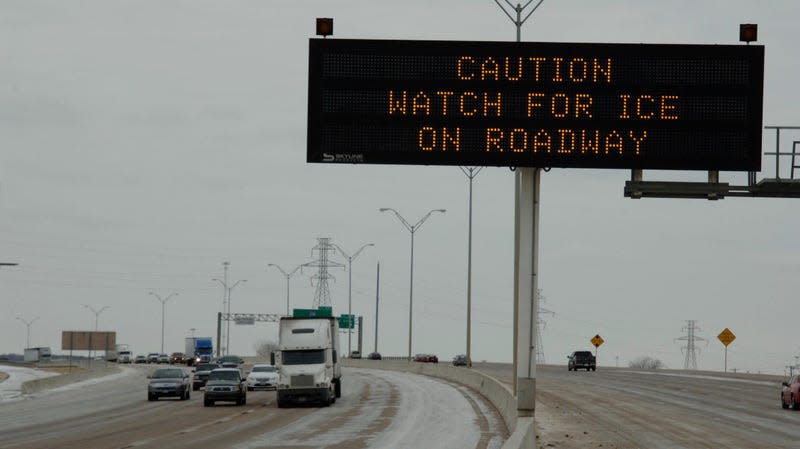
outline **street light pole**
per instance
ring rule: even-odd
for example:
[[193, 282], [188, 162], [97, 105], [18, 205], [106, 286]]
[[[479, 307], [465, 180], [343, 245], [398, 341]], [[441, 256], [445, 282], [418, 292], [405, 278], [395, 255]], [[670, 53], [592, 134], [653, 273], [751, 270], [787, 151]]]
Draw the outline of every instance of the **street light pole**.
[[471, 279], [472, 257], [472, 213], [473, 183], [474, 179], [484, 167], [459, 167], [469, 180], [469, 207], [468, 230], [468, 265], [467, 288], [467, 323], [466, 348], [467, 366], [472, 367], [471, 358]]
[[379, 211], [382, 212], [390, 211], [394, 213], [403, 226], [409, 231], [411, 236], [410, 267], [410, 278], [409, 301], [409, 326], [408, 349], [408, 360], [411, 361], [412, 347], [413, 309], [413, 273], [414, 251], [414, 237], [415, 233], [421, 226], [431, 215], [434, 212], [446, 213], [446, 209], [435, 209], [431, 210], [416, 223], [412, 225], [401, 215], [394, 208], [380, 208]]
[[292, 271], [288, 273], [278, 265], [276, 264], [269, 263], [268, 266], [272, 266], [279, 270], [286, 279], [286, 316], [290, 316], [290, 278], [295, 272], [303, 266], [299, 265], [292, 270]]
[[17, 319], [21, 321], [26, 325], [27, 329], [26, 345], [26, 349], [31, 347], [30, 346], [30, 332], [31, 326], [35, 321], [39, 319], [39, 316], [35, 317], [29, 321], [22, 318], [22, 317], [18, 316]]
[[227, 330], [225, 350], [225, 355], [230, 355], [230, 325], [231, 303], [231, 292], [238, 284], [243, 283], [248, 281], [246, 279], [238, 280], [232, 285], [228, 288], [227, 281], [227, 266], [225, 267], [226, 279], [225, 281], [215, 278], [211, 279], [214, 281], [218, 281], [223, 285], [225, 294], [227, 298], [227, 311], [225, 312], [227, 315], [227, 323], [226, 328]]
[[164, 346], [165, 324], [165, 305], [168, 300], [172, 297], [179, 294], [174, 292], [169, 294], [166, 298], [163, 298], [159, 295], [153, 292], [149, 292], [149, 295], [155, 296], [162, 304], [162, 309], [161, 344], [161, 354], [164, 354]]
[[[94, 331], [96, 332], [98, 331], [98, 327], [99, 315], [104, 311], [109, 308], [109, 306], [105, 306], [98, 310], [86, 304], [81, 304], [86, 308], [87, 308], [92, 311], [95, 315], [95, 322]], [[90, 348], [90, 360], [89, 362], [91, 367], [92, 350]]]
[[349, 283], [348, 286], [348, 323], [350, 324], [348, 328], [348, 356], [352, 354], [351, 345], [353, 323], [350, 321], [353, 317], [352, 310], [352, 263], [362, 251], [367, 247], [374, 246], [373, 242], [362, 245], [352, 256], [349, 256], [339, 245], [333, 244], [348, 262]]

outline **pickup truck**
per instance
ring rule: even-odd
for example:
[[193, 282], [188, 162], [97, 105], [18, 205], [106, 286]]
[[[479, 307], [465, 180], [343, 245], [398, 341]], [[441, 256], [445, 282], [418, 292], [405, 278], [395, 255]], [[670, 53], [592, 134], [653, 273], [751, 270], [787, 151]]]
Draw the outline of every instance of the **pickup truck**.
[[584, 368], [588, 371], [596, 371], [596, 359], [594, 355], [589, 351], [576, 351], [568, 356], [568, 371], [576, 371], [580, 368]]

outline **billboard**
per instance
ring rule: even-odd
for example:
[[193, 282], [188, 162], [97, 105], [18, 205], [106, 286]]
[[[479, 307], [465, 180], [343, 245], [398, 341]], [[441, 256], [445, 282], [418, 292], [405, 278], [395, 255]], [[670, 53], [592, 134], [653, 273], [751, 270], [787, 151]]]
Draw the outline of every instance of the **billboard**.
[[116, 332], [80, 331], [62, 331], [62, 341], [61, 350], [115, 350], [116, 340]]
[[721, 45], [612, 44], [310, 39], [307, 162], [325, 163], [557, 167], [760, 171], [764, 46]]

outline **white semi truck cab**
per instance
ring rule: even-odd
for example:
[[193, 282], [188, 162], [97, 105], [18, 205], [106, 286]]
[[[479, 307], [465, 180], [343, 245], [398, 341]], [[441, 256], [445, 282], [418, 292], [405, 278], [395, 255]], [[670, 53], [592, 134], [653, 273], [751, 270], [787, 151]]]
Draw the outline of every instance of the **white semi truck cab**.
[[341, 369], [339, 361], [339, 340], [338, 319], [331, 317], [282, 317], [279, 324], [279, 347], [273, 363], [278, 369], [277, 402], [279, 408], [294, 403], [320, 403], [324, 406], [328, 406], [341, 396]]

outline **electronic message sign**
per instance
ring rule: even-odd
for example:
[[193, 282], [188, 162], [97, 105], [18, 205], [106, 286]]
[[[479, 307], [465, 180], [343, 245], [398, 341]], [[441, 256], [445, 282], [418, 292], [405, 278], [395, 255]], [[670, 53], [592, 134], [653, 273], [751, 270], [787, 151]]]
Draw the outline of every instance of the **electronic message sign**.
[[310, 39], [307, 162], [434, 165], [558, 167], [760, 171], [764, 46], [482, 42]]

